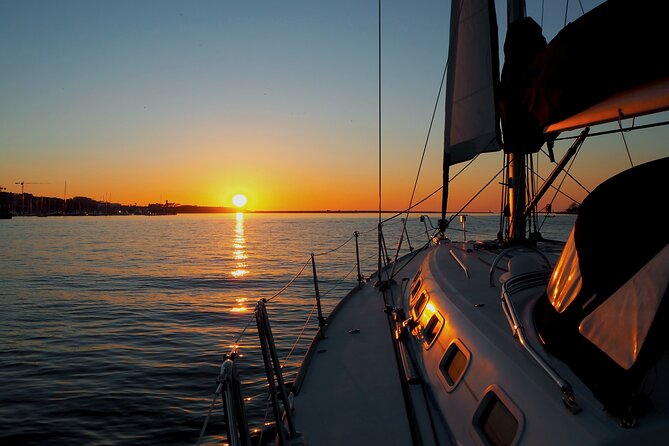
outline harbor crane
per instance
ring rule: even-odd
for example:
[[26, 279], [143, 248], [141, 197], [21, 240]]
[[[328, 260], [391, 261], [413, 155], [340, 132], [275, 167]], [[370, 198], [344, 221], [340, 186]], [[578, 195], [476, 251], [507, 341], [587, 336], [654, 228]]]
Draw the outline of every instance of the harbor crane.
[[15, 182], [16, 185], [21, 185], [21, 213], [25, 215], [25, 207], [24, 202], [25, 198], [24, 193], [24, 184], [47, 184], [49, 183], [35, 182], [28, 182], [22, 181], [20, 182]]
[[19, 182], [15, 182], [16, 185], [21, 185], [21, 193], [23, 196], [24, 190], [24, 184], [47, 184], [49, 183], [35, 182], [26, 182], [23, 181]]

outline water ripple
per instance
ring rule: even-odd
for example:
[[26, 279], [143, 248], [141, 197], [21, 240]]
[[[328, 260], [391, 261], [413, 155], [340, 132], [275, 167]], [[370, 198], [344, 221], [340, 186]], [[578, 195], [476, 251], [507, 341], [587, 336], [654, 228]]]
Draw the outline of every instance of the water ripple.
[[[2, 228], [3, 255], [0, 259], [0, 340], [0, 445], [116, 444], [151, 445], [195, 444], [210, 404], [221, 362], [248, 323], [256, 300], [271, 297], [294, 277], [312, 252], [324, 252], [340, 245], [355, 231], [375, 227], [375, 218], [332, 216], [244, 216], [241, 224], [234, 215], [182, 216], [154, 219], [139, 217], [90, 218], [16, 218]], [[280, 358], [284, 361], [314, 304], [313, 278], [309, 267], [287, 291], [267, 304]], [[238, 362], [252, 427], [260, 427], [266, 411], [266, 383], [253, 322], [239, 342], [243, 355]], [[356, 256], [352, 246], [345, 246], [342, 250], [317, 260], [321, 293], [338, 285], [337, 291], [322, 298], [326, 314], [356, 281], [351, 277], [341, 285], [342, 277], [350, 271]], [[317, 326], [314, 317], [284, 368], [287, 382], [293, 379]], [[360, 237], [364, 273], [374, 271], [376, 235], [370, 232]], [[223, 438], [222, 413], [218, 405], [207, 431], [207, 441], [217, 442]], [[493, 216], [468, 219], [472, 231], [496, 233], [498, 220]], [[559, 217], [551, 219], [567, 228], [574, 222]], [[420, 232], [423, 226], [416, 220], [412, 232]]]

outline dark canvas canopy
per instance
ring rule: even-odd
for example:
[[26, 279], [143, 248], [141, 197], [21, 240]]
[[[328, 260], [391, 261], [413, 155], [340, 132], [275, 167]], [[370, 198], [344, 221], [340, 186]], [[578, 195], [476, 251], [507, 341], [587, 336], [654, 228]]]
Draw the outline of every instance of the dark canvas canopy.
[[[513, 121], [520, 119], [526, 133], [531, 137], [542, 130], [555, 131], [590, 125], [616, 119], [660, 111], [669, 108], [669, 83], [659, 81], [669, 78], [669, 59], [665, 54], [669, 41], [669, 2], [645, 0], [609, 0], [567, 26], [542, 50], [536, 55], [524, 74], [514, 74], [514, 82], [519, 82], [518, 77], [522, 77], [523, 86], [520, 98], [502, 98], [502, 109], [512, 109], [515, 113], [502, 117], [506, 143], [506, 127], [513, 128], [519, 124]], [[584, 113], [575, 124], [550, 126], [608, 100], [605, 113], [601, 109], [595, 114]], [[505, 101], [520, 101], [521, 106], [505, 105]], [[535, 143], [526, 152], [539, 150]], [[623, 101], [619, 95], [631, 92]], [[652, 93], [644, 94], [646, 88], [653, 88]], [[521, 39], [519, 46], [528, 40]], [[503, 75], [502, 90], [505, 83]]]
[[[611, 411], [628, 411], [648, 370], [669, 347], [669, 233], [665, 219], [651, 213], [665, 204], [669, 188], [669, 157], [632, 168], [609, 179], [596, 188], [583, 202], [569, 243], [565, 248], [548, 287], [547, 296], [537, 305], [537, 324], [547, 348], [570, 365]], [[644, 220], [637, 226], [648, 235], [641, 242], [619, 243], [627, 237], [625, 218], [636, 215]]]

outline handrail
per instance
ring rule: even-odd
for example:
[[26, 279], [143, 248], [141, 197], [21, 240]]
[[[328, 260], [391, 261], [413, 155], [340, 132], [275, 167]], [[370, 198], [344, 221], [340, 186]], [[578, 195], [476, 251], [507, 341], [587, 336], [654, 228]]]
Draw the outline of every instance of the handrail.
[[317, 273], [314, 255], [312, 252], [311, 256], [313, 276], [314, 285], [316, 302], [318, 314], [318, 322], [320, 330], [321, 339], [325, 339], [325, 329], [326, 323], [322, 313]]
[[359, 247], [358, 239], [360, 234], [358, 231], [354, 231], [355, 240], [356, 256], [357, 276], [358, 284], [359, 288], [362, 288], [363, 281], [363, 277], [361, 274], [360, 264]]
[[[287, 440], [295, 440], [301, 435], [296, 431], [287, 392], [284, 383], [281, 365], [279, 361], [269, 321], [265, 304], [265, 298], [258, 301], [255, 312], [259, 338], [267, 379], [269, 386], [270, 396], [274, 413], [279, 444], [282, 446], [286, 444]], [[279, 406], [279, 398], [282, 404], [287, 426], [284, 426], [282, 422], [282, 412]]]
[[469, 272], [467, 267], [458, 257], [452, 249], [449, 249], [449, 253], [451, 256], [458, 264], [463, 270], [465, 274], [465, 276], [469, 279], [470, 277]]
[[532, 250], [535, 253], [541, 256], [546, 263], [549, 269], [552, 269], [552, 265], [549, 260], [544, 253], [535, 248], [531, 246], [521, 245], [517, 245], [509, 247], [503, 250], [496, 256], [491, 265], [489, 271], [489, 283], [491, 287], [494, 287], [493, 278], [494, 272], [497, 265], [501, 259], [505, 257], [511, 252], [518, 249], [524, 248]]
[[[356, 268], [358, 287], [362, 288], [365, 281], [361, 271], [359, 236], [371, 231], [354, 231], [352, 236], [335, 248], [318, 253], [312, 253], [299, 270], [281, 289], [270, 297], [261, 299], [256, 304], [255, 310], [234, 342], [233, 349], [221, 366], [221, 371], [217, 380], [219, 384], [212, 400], [211, 407], [202, 427], [198, 443], [202, 441], [216, 401], [220, 394], [224, 405], [223, 409], [226, 422], [226, 434], [231, 445], [248, 446], [250, 441], [249, 428], [240, 387], [239, 378], [234, 361], [239, 356], [237, 347], [251, 323], [255, 318], [270, 394], [270, 399], [276, 421], [276, 429], [278, 436], [278, 443], [282, 445], [288, 442], [292, 445], [300, 444], [303, 440], [301, 434], [295, 430], [288, 394], [282, 373], [282, 369], [296, 345], [284, 360], [284, 364], [279, 364], [278, 356], [267, 313], [266, 304], [283, 294], [302, 274], [311, 261], [316, 302], [295, 344], [297, 344], [314, 310], [318, 308], [319, 334], [324, 337], [328, 319], [323, 316], [320, 299], [322, 295], [330, 293], [337, 285], [321, 294], [314, 257], [325, 255], [339, 250], [355, 238], [355, 265], [339, 283], [343, 282]], [[379, 236], [379, 260], [384, 259], [387, 265], [390, 261], [383, 231], [380, 225], [375, 228]], [[409, 233], [403, 225], [402, 237], [406, 236], [408, 241]], [[413, 255], [423, 249], [419, 248]], [[370, 260], [373, 255], [364, 259]]]
[[222, 364], [219, 378], [220, 382], [219, 385], [222, 391], [222, 396], [226, 425], [227, 436], [230, 446], [250, 446], [251, 444], [248, 424], [243, 399], [241, 393], [240, 380], [233, 360], [235, 356], [231, 355]]
[[201, 429], [197, 444], [199, 446], [201, 443], [213, 410], [217, 398], [220, 394], [223, 405], [223, 410], [226, 423], [226, 433], [228, 441], [231, 446], [251, 446], [249, 429], [239, 377], [234, 361], [239, 355], [236, 347], [234, 347], [232, 352], [225, 357], [225, 361], [222, 363], [219, 374], [216, 380], [218, 385], [211, 403], [210, 409]]
[[[508, 289], [515, 285], [515, 282], [523, 282], [527, 280], [535, 280], [537, 274], [533, 273], [519, 275], [512, 278], [502, 284], [501, 301], [502, 308], [512, 331], [513, 335], [520, 343], [523, 348], [529, 353], [532, 358], [549, 376], [558, 386], [562, 394], [562, 400], [566, 408], [575, 414], [582, 411], [576, 402], [573, 390], [569, 382], [564, 379], [532, 348], [527, 339], [523, 325], [521, 324], [516, 310], [511, 299], [511, 294]], [[547, 281], [549, 275], [546, 271], [544, 283]]]

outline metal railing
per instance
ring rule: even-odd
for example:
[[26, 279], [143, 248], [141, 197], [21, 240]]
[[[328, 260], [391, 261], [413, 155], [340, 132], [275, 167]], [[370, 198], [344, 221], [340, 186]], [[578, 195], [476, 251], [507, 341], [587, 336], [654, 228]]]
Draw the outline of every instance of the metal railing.
[[[278, 440], [280, 445], [285, 445], [287, 440], [291, 440], [292, 445], [300, 435], [295, 428], [292, 412], [288, 399], [288, 393], [284, 381], [282, 371], [282, 367], [279, 361], [274, 340], [272, 333], [264, 299], [261, 299], [257, 304], [255, 311], [255, 315], [261, 348], [272, 406], [276, 422], [276, 428]], [[282, 413], [285, 418], [286, 424], [281, 423]], [[279, 401], [283, 407], [283, 413], [281, 410]]]
[[502, 285], [501, 300], [502, 308], [512, 332], [513, 336], [519, 341], [521, 345], [529, 354], [532, 358], [545, 372], [554, 382], [559, 388], [562, 394], [562, 400], [566, 408], [574, 414], [579, 413], [581, 410], [575, 399], [574, 393], [572, 387], [569, 382], [562, 378], [556, 370], [548, 364], [530, 344], [525, 333], [524, 327], [521, 322], [511, 298], [512, 291], [518, 292], [528, 288], [547, 284], [550, 277], [550, 270], [541, 272], [529, 273], [512, 277]]
[[226, 422], [225, 426], [227, 438], [230, 446], [251, 446], [251, 442], [246, 412], [242, 395], [239, 377], [234, 360], [239, 356], [236, 347], [231, 354], [227, 355], [225, 360], [221, 366], [219, 375], [216, 380], [218, 384], [210, 410], [202, 427], [197, 445], [201, 443], [209, 421], [216, 400], [220, 395], [223, 405], [224, 418]]
[[[238, 352], [238, 344], [251, 323], [255, 319], [266, 378], [268, 383], [269, 401], [274, 417], [277, 440], [280, 445], [297, 445], [305, 443], [303, 437], [296, 429], [289, 394], [298, 392], [295, 386], [288, 386], [284, 378], [283, 368], [303, 334], [314, 310], [309, 315], [295, 343], [282, 364], [280, 362], [266, 307], [267, 303], [277, 298], [291, 286], [303, 273], [307, 265], [311, 262], [315, 302], [313, 307], [317, 310], [318, 326], [317, 335], [323, 339], [326, 335], [327, 319], [323, 313], [321, 298], [331, 292], [353, 272], [357, 270], [357, 287], [362, 288], [366, 279], [361, 273], [361, 262], [359, 236], [372, 230], [363, 232], [354, 231], [352, 236], [336, 248], [320, 253], [311, 253], [310, 258], [304, 263], [299, 271], [283, 288], [269, 298], [260, 299], [255, 306], [253, 317], [246, 325], [235, 342], [232, 353], [226, 356], [217, 379], [218, 385], [208, 414], [202, 428], [198, 444], [202, 442], [216, 400], [220, 397], [222, 401], [225, 423], [225, 433], [231, 446], [248, 446], [252, 444], [248, 422], [235, 361], [240, 356]], [[339, 250], [355, 239], [355, 265], [334, 287], [322, 293], [320, 289], [315, 257], [322, 256]], [[391, 259], [386, 246], [382, 225], [376, 228], [381, 243], [384, 262], [387, 266]], [[398, 252], [404, 238], [409, 242], [409, 234], [404, 224], [398, 246]], [[374, 255], [362, 260], [369, 261]], [[428, 233], [428, 244], [431, 239]], [[410, 252], [414, 251], [410, 245]]]

